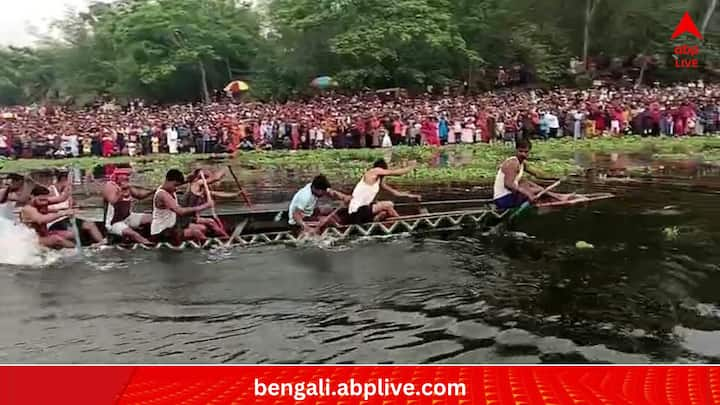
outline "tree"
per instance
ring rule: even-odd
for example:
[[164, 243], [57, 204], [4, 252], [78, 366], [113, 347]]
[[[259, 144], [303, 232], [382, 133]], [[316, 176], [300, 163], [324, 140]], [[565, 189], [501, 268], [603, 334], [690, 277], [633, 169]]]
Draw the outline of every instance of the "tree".
[[585, 8], [585, 19], [583, 41], [583, 52], [582, 59], [586, 69], [588, 68], [588, 52], [590, 40], [590, 27], [592, 23], [593, 17], [598, 7], [602, 0], [585, 0], [586, 7]]
[[401, 0], [390, 2], [378, 0], [355, 1], [351, 0], [274, 0], [269, 5], [271, 18], [275, 27], [280, 27], [278, 34], [291, 54], [318, 68], [311, 70], [305, 79], [309, 82], [315, 74], [332, 74], [348, 87], [355, 88], [392, 85], [413, 86], [438, 83], [451, 78], [455, 72], [448, 68], [448, 61], [457, 59], [467, 61], [479, 59], [476, 54], [468, 50], [456, 24], [452, 22], [449, 0]]
[[[138, 97], [159, 102], [209, 100], [211, 90], [222, 88], [231, 78], [250, 81], [252, 95], [262, 99], [285, 99], [314, 91], [308, 84], [316, 76], [331, 75], [347, 90], [384, 87], [423, 89], [430, 85], [440, 88], [468, 82], [502, 66], [523, 65], [540, 82], [559, 85], [569, 79], [566, 68], [573, 57], [587, 61], [596, 56], [638, 61], [636, 73], [639, 85], [649, 73], [655, 79], [674, 80], [691, 79], [716, 70], [720, 55], [716, 0], [582, 0], [331, 0], [265, 0], [252, 6], [237, 0], [120, 0], [94, 3], [84, 12], [71, 11], [53, 25], [61, 35], [59, 39], [46, 38], [33, 48], [0, 48], [0, 103], [23, 103], [49, 100], [85, 104], [99, 98], [129, 99]], [[701, 45], [701, 70], [676, 70], [671, 61], [673, 45], [682, 43]], [[685, 10], [702, 22], [703, 43], [685, 37], [673, 43], [668, 38]]]

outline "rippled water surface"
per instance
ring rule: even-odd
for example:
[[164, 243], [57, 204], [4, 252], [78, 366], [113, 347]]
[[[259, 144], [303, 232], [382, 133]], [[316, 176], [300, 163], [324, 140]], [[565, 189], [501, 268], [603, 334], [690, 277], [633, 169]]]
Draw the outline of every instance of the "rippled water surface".
[[[638, 363], [659, 362], [714, 362], [720, 360], [720, 198], [713, 192], [635, 184], [626, 186], [612, 185], [620, 197], [593, 205], [529, 216], [502, 238], [469, 231], [444, 232], [424, 238], [404, 237], [317, 246], [280, 246], [231, 250], [172, 252], [123, 252], [112, 250], [90, 253], [82, 259], [66, 258], [46, 268], [0, 267], [0, 362], [294, 363], [299, 362], [357, 363], [602, 362]], [[595, 249], [577, 249], [576, 241], [590, 242]]]

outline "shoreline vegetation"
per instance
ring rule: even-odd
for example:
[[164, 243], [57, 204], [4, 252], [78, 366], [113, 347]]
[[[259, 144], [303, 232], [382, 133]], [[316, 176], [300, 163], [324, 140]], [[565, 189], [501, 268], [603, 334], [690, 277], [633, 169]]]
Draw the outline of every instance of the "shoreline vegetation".
[[[158, 182], [169, 168], [177, 168], [187, 173], [194, 167], [230, 165], [239, 168], [238, 175], [244, 178], [260, 171], [284, 171], [322, 173], [338, 179], [357, 179], [377, 158], [384, 158], [394, 166], [401, 166], [412, 160], [418, 161], [418, 168], [408, 176], [397, 178], [395, 182], [412, 184], [433, 183], [485, 183], [492, 180], [500, 163], [513, 154], [513, 147], [502, 143], [486, 144], [452, 145], [436, 149], [425, 147], [397, 147], [385, 149], [360, 149], [240, 152], [234, 157], [227, 155], [190, 154], [170, 155], [164, 154], [134, 157], [123, 156], [107, 158], [87, 157], [60, 159], [34, 159], [0, 160], [0, 173], [25, 173], [50, 168], [69, 168], [89, 170], [102, 165], [130, 165], [146, 182]], [[562, 139], [534, 142], [529, 164], [547, 175], [557, 177], [582, 173], [586, 169], [593, 166], [595, 157], [612, 154], [638, 154], [649, 160], [691, 160], [720, 165], [720, 137], [714, 136], [679, 138], [643, 138], [636, 136], [619, 138], [606, 138], [578, 141]]]

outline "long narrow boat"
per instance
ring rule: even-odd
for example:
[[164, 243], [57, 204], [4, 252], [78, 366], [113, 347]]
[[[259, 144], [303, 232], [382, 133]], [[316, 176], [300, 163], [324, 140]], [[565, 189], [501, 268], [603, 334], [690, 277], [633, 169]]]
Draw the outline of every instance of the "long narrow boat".
[[[406, 233], [428, 232], [463, 227], [492, 227], [506, 220], [512, 214], [513, 210], [498, 211], [489, 200], [456, 200], [454, 201], [439, 201], [422, 203], [398, 204], [397, 208], [401, 216], [383, 221], [358, 225], [331, 226], [325, 229], [320, 237], [330, 237], [338, 239], [394, 235]], [[287, 221], [287, 204], [276, 204], [263, 207], [232, 212], [219, 213], [219, 217], [228, 231], [232, 230], [231, 238], [212, 237], [202, 244], [187, 240], [177, 247], [164, 242], [149, 246], [116, 241], [115, 246], [125, 249], [147, 249], [168, 248], [172, 249], [203, 248], [218, 246], [253, 246], [262, 244], [289, 243], [300, 241], [303, 237], [290, 227]], [[613, 194], [593, 194], [579, 197], [569, 201], [541, 203], [536, 205], [538, 209], [560, 208], [612, 198]], [[101, 221], [95, 221], [99, 228], [104, 232], [104, 226]], [[146, 235], [150, 232], [148, 227], [141, 232]], [[84, 243], [88, 241], [83, 237]]]
[[[355, 236], [371, 236], [388, 235], [425, 230], [444, 229], [451, 227], [475, 225], [490, 226], [501, 221], [507, 213], [497, 211], [488, 200], [470, 200], [440, 201], [421, 203], [398, 204], [396, 208], [401, 216], [378, 223], [336, 226], [326, 228], [321, 236], [344, 238]], [[289, 226], [287, 219], [287, 204], [274, 204], [256, 208], [218, 213], [220, 220], [231, 235], [231, 239], [214, 237], [202, 244], [189, 241], [175, 247], [165, 243], [159, 243], [153, 246], [144, 246], [113, 240], [115, 246], [132, 249], [165, 247], [179, 249], [187, 247], [230, 246], [247, 246], [270, 243], [293, 242], [302, 238]], [[95, 223], [101, 231], [105, 232], [104, 224], [96, 218]], [[139, 231], [145, 235], [149, 235], [149, 225]], [[84, 236], [83, 243], [90, 242]]]

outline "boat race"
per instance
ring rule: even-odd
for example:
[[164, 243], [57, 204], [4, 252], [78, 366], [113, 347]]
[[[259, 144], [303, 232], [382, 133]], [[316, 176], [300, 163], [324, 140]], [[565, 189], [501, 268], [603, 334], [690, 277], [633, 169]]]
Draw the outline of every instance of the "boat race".
[[[55, 30], [32, 44], [0, 43], [0, 363], [288, 364], [717, 363], [720, 357], [720, 253], [720, 91], [716, 56], [707, 39], [720, 35], [711, 13], [701, 29], [698, 69], [678, 69], [672, 61], [671, 32], [682, 15], [671, 6], [634, 4], [632, 11], [590, 0], [573, 13], [556, 0], [540, 11], [520, 1], [474, 7], [472, 2], [408, 0], [366, 8], [272, 0], [266, 4], [179, 0], [91, 2], [58, 18]], [[699, 23], [706, 10], [686, 6]], [[505, 36], [509, 44], [487, 44]], [[673, 41], [695, 39], [687, 33]]]

